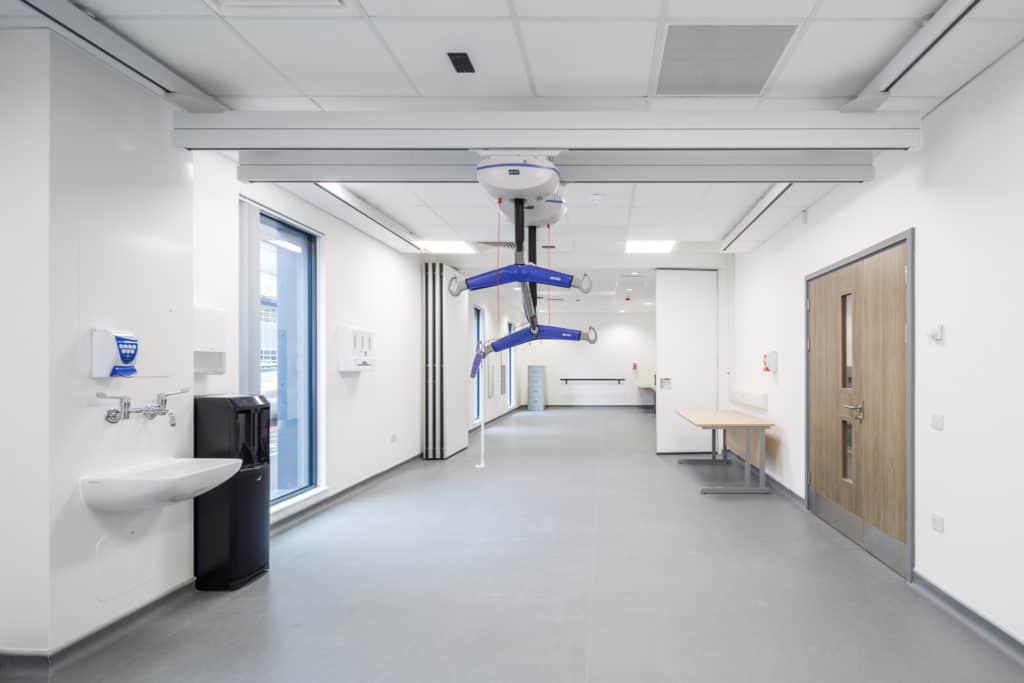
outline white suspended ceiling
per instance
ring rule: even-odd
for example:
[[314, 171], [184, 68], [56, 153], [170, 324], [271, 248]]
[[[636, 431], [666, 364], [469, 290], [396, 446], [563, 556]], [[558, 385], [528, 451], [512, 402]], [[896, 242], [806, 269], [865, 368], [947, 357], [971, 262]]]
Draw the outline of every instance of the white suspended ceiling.
[[[81, 6], [203, 90], [234, 108], [259, 110], [437, 108], [452, 97], [481, 106], [693, 110], [810, 110], [835, 108], [855, 96], [943, 0], [501, 0], [346, 0], [331, 11], [327, 2], [252, 3], [229, 0], [82, 0]], [[668, 27], [681, 24], [797, 27], [759, 93], [734, 97], [660, 97], [655, 95]], [[1014, 0], [983, 0], [947, 38], [950, 43], [915, 66], [921, 73], [896, 91], [882, 109], [928, 111], [1024, 37], [1024, 3]], [[0, 25], [32, 25], [32, 15], [20, 1], [0, 0]], [[467, 51], [478, 68], [477, 74], [454, 74], [445, 52]]]

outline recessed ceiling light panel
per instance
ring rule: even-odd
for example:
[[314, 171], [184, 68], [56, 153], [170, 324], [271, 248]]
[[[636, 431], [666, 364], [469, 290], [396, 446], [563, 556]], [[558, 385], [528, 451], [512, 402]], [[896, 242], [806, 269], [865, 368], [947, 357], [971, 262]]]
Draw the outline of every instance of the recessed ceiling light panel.
[[626, 240], [625, 253], [630, 254], [667, 254], [672, 252], [676, 244], [676, 240]]

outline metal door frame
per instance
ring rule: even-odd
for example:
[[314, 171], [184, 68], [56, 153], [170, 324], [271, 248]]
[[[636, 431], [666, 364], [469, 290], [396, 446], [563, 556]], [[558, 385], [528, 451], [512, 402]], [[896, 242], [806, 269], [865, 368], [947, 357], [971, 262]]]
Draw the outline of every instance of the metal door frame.
[[811, 376], [810, 369], [810, 312], [809, 307], [810, 285], [812, 281], [851, 264], [865, 259], [900, 243], [907, 244], [906, 331], [907, 340], [906, 347], [906, 406], [907, 510], [907, 553], [905, 566], [898, 567], [881, 560], [912, 583], [915, 560], [915, 472], [914, 468], [915, 456], [915, 314], [914, 306], [915, 292], [915, 227], [904, 231], [810, 274], [805, 277], [805, 412], [805, 506], [812, 514], [811, 467], [811, 432], [810, 409]]

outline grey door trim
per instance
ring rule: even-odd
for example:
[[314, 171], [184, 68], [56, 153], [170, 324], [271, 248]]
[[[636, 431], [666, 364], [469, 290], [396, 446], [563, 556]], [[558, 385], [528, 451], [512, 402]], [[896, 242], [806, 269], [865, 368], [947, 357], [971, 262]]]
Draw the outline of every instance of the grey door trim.
[[907, 494], [907, 549], [905, 566], [892, 567], [909, 581], [913, 581], [915, 561], [915, 420], [915, 264], [915, 227], [906, 230], [810, 274], [805, 277], [805, 355], [805, 500], [808, 511], [812, 509], [810, 454], [811, 441], [810, 406], [810, 389], [811, 385], [809, 335], [810, 326], [809, 295], [810, 283], [814, 280], [846, 266], [874, 255], [900, 243], [907, 243], [907, 318], [906, 325], [907, 381], [906, 412]]

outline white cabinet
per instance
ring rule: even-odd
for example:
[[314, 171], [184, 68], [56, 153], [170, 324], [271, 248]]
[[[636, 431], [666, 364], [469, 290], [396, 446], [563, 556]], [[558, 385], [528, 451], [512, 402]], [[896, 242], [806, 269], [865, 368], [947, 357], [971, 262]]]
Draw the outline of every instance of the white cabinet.
[[338, 372], [357, 372], [372, 369], [375, 363], [374, 333], [366, 330], [350, 326], [338, 326], [336, 334], [336, 341], [338, 352]]

